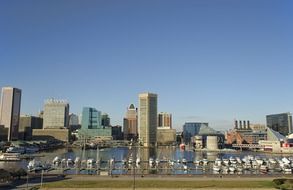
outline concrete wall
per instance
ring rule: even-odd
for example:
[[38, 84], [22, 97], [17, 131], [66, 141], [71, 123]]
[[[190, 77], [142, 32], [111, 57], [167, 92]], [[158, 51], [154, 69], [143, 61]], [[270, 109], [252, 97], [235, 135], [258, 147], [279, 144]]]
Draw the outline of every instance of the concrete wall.
[[67, 129], [33, 129], [33, 140], [43, 140], [56, 139], [65, 142], [69, 142], [70, 138], [70, 131]]
[[159, 129], [158, 127], [157, 134], [157, 141], [158, 145], [169, 145], [174, 143], [175, 141], [176, 143], [176, 130], [174, 129]]

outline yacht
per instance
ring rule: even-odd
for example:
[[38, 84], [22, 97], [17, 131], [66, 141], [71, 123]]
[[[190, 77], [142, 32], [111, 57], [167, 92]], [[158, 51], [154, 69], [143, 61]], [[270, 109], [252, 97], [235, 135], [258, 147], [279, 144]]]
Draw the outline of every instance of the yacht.
[[223, 159], [223, 162], [227, 167], [230, 163], [231, 162], [227, 159]]
[[277, 163], [275, 159], [273, 158], [269, 158], [269, 162], [272, 164], [276, 164]]
[[43, 170], [43, 167], [40, 161], [37, 161], [34, 159], [30, 161], [27, 166], [29, 172], [36, 171], [34, 172], [38, 171]]
[[55, 166], [60, 164], [61, 163], [61, 159], [57, 156], [53, 159], [53, 165], [55, 165]]
[[23, 147], [16, 147], [13, 146], [9, 147], [6, 151], [6, 153], [17, 153], [24, 154], [25, 152], [25, 148]]
[[187, 162], [187, 161], [184, 157], [182, 160], [182, 164], [186, 164]]
[[155, 160], [156, 166], [158, 166], [160, 162], [160, 160], [158, 158]]
[[222, 160], [220, 158], [216, 158], [215, 163], [215, 165], [220, 166], [222, 164]]
[[72, 159], [70, 158], [68, 158], [66, 163], [67, 167], [70, 167], [74, 165], [74, 163]]
[[154, 163], [154, 159], [153, 158], [149, 158], [149, 166], [152, 167], [153, 167]]
[[213, 165], [213, 171], [218, 172], [222, 171], [221, 170], [220, 166], [218, 165]]
[[6, 162], [9, 161], [18, 161], [22, 160], [20, 158], [20, 153], [3, 153], [1, 154], [0, 155], [0, 161]]
[[75, 167], [79, 167], [81, 162], [81, 161], [80, 157], [76, 157], [74, 161], [74, 163]]
[[141, 162], [139, 157], [137, 157], [136, 161], [136, 165], [139, 165], [140, 163]]
[[203, 165], [206, 166], [208, 165], [208, 160], [207, 159], [203, 159]]
[[87, 162], [87, 168], [93, 168], [95, 163], [95, 160], [93, 159], [88, 159]]

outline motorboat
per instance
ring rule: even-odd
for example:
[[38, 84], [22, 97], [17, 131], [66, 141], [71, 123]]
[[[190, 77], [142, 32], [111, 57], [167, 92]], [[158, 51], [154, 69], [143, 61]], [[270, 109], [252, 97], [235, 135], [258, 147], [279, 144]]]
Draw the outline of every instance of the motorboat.
[[23, 147], [18, 147], [13, 146], [9, 147], [6, 151], [6, 153], [17, 153], [24, 154], [25, 152], [25, 148]]
[[139, 157], [137, 157], [136, 161], [136, 165], [139, 165], [141, 161]]
[[160, 162], [160, 160], [158, 158], [155, 160], [156, 166], [158, 166]]
[[223, 162], [227, 167], [230, 163], [231, 162], [227, 159], [223, 159]]
[[220, 166], [218, 165], [213, 165], [213, 171], [218, 172], [222, 171], [221, 170]]
[[87, 168], [93, 168], [95, 163], [95, 160], [90, 158], [90, 159], [87, 160]]
[[186, 164], [187, 162], [187, 161], [184, 157], [182, 160], [182, 164]]
[[222, 160], [220, 158], [216, 158], [215, 163], [215, 165], [220, 166], [222, 164]]
[[75, 167], [79, 167], [81, 162], [81, 161], [80, 157], [76, 157], [74, 161], [74, 163]]
[[11, 161], [13, 162], [22, 160], [20, 158], [20, 153], [3, 153], [1, 154], [0, 155], [0, 161], [5, 162]]
[[154, 166], [154, 159], [153, 158], [149, 158], [149, 166], [152, 167]]
[[55, 165], [55, 166], [60, 164], [61, 163], [61, 159], [57, 156], [53, 159], [53, 165]]
[[74, 164], [73, 160], [70, 158], [68, 158], [66, 162], [67, 167], [72, 167]]
[[203, 159], [203, 165], [206, 166], [208, 165], [208, 160], [207, 159]]
[[34, 159], [30, 161], [27, 166], [29, 172], [36, 171], [34, 172], [38, 171], [43, 170], [43, 167], [40, 161], [37, 161]]

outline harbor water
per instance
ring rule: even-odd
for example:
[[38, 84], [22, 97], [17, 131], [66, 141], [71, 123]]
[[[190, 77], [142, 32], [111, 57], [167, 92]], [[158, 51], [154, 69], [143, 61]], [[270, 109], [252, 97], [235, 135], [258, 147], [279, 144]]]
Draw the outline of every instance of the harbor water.
[[[67, 148], [59, 149], [47, 152], [42, 152], [36, 157], [34, 159], [44, 163], [52, 164], [52, 162], [57, 155], [61, 159], [68, 159], [75, 160], [77, 156], [82, 160], [92, 159], [99, 162], [99, 170], [95, 167], [91, 168], [82, 169], [74, 167], [68, 168], [62, 166], [55, 168], [55, 171], [66, 174], [99, 174], [99, 172], [108, 172], [109, 175], [123, 175], [135, 173], [141, 175], [153, 174], [168, 175], [173, 175], [188, 174], [192, 175], [199, 174], [214, 174], [212, 167], [212, 163], [217, 159], [228, 159], [232, 157], [236, 157], [241, 159], [248, 155], [262, 159], [267, 160], [271, 158], [278, 159], [288, 155], [278, 155], [255, 152], [239, 152], [237, 151], [217, 152], [182, 150], [176, 147], [159, 147], [155, 149], [151, 149], [138, 147], [123, 147], [119, 148], [108, 148], [96, 150], [92, 149], [87, 150], [83, 150], [75, 148]], [[11, 170], [15, 170], [19, 168], [27, 169], [29, 159], [18, 162], [0, 162], [0, 168]], [[244, 174], [260, 174], [260, 170], [246, 170], [241, 173]], [[198, 161], [202, 161], [205, 160], [210, 163], [206, 165], [200, 165], [194, 164]], [[272, 170], [264, 174], [278, 174], [278, 171]], [[153, 160], [154, 165], [150, 165], [150, 160]], [[140, 162], [138, 165], [136, 162], [139, 157]]]

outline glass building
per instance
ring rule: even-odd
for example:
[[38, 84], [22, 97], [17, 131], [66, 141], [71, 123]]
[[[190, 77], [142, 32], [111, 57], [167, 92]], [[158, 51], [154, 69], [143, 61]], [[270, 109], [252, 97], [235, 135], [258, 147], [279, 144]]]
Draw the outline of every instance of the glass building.
[[278, 132], [283, 135], [286, 136], [292, 133], [292, 117], [291, 113], [280, 113], [282, 114], [278, 114], [268, 115], [266, 117], [267, 127], [273, 129], [273, 130]]
[[194, 136], [199, 134], [201, 127], [208, 127], [208, 123], [192, 122], [186, 122], [183, 127], [183, 139], [186, 144], [189, 144], [191, 142], [191, 138]]
[[[11, 141], [15, 140], [18, 140], [19, 123], [20, 117], [21, 97], [21, 90], [16, 88], [10, 87], [3, 87], [2, 90], [0, 106], [0, 125], [2, 125], [6, 128], [8, 128], [8, 130], [7, 139], [2, 139], [5, 140]], [[7, 134], [3, 135], [6, 136], [6, 135]]]
[[102, 121], [101, 112], [94, 108], [88, 107], [84, 107], [82, 113], [81, 125], [81, 129], [79, 131], [79, 136], [83, 136], [86, 138], [91, 138], [99, 136], [110, 136], [112, 135], [110, 127], [106, 127], [102, 126]]

